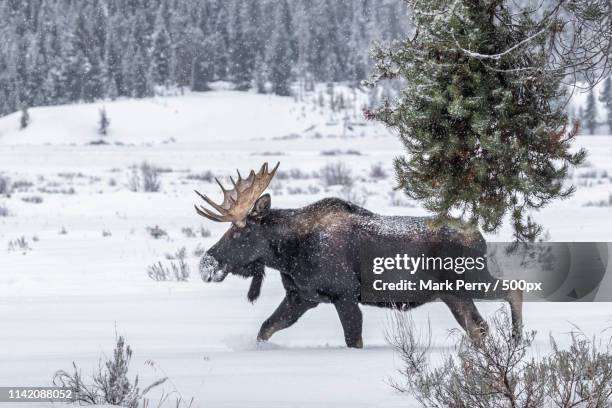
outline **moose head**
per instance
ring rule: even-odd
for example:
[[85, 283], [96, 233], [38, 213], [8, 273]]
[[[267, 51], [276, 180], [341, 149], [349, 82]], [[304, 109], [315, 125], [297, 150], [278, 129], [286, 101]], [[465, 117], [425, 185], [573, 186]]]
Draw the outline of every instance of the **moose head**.
[[258, 173], [251, 171], [247, 178], [243, 178], [238, 171], [237, 181], [230, 177], [234, 188], [228, 190], [215, 178], [223, 193], [223, 202], [219, 205], [205, 195], [195, 192], [217, 212], [210, 210], [202, 206], [194, 205], [198, 214], [212, 221], [232, 223], [230, 227], [217, 243], [207, 251], [201, 259], [199, 268], [202, 279], [206, 282], [221, 282], [231, 273], [245, 278], [252, 277], [253, 279], [248, 295], [249, 300], [253, 301], [258, 297], [264, 274], [264, 259], [269, 256], [269, 245], [265, 232], [266, 219], [270, 212], [271, 198], [269, 194], [261, 195], [270, 183], [280, 163], [269, 172], [268, 164], [264, 163]]

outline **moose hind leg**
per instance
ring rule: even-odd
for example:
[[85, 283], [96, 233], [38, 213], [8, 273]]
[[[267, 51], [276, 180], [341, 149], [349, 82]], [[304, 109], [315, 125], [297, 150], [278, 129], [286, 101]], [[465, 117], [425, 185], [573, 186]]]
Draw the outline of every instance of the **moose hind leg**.
[[523, 327], [522, 318], [523, 292], [519, 290], [513, 290], [508, 292], [506, 299], [510, 306], [511, 315], [512, 323], [512, 334], [515, 339], [521, 339]]
[[306, 300], [302, 298], [295, 292], [287, 292], [286, 296], [274, 312], [262, 325], [258, 334], [257, 339], [259, 341], [267, 341], [275, 333], [292, 325], [308, 310], [317, 306], [318, 303]]
[[358, 348], [363, 348], [362, 331], [362, 324], [363, 322], [362, 313], [359, 307], [357, 300], [348, 298], [340, 298], [333, 303], [339, 316], [340, 321], [343, 328], [345, 340], [347, 347]]
[[442, 301], [447, 305], [457, 321], [461, 326], [473, 340], [478, 340], [487, 334], [488, 330], [488, 325], [478, 311], [472, 299], [458, 297], [450, 295], [441, 296]]

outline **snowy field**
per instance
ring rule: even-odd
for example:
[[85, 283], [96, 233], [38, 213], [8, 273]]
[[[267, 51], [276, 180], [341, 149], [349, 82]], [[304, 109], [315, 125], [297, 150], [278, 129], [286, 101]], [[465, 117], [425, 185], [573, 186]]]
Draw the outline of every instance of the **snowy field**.
[[[298, 207], [330, 195], [348, 198], [382, 214], [419, 215], [425, 212], [402, 194], [393, 192], [392, 158], [402, 152], [398, 140], [383, 127], [359, 120], [362, 100], [347, 93], [348, 109], [333, 113], [313, 98], [305, 101], [222, 90], [208, 93], [134, 101], [117, 101], [104, 104], [111, 122], [104, 144], [95, 144], [99, 104], [30, 109], [32, 124], [23, 131], [18, 130], [18, 113], [0, 119], [0, 172], [15, 188], [10, 197], [0, 197], [0, 206], [10, 214], [0, 217], [0, 386], [47, 386], [57, 369], [69, 369], [74, 360], [85, 374], [92, 372], [102, 354], [111, 354], [116, 332], [125, 336], [135, 352], [131, 371], [140, 375], [142, 384], [167, 375], [166, 392], [177, 390], [185, 399], [195, 398], [194, 407], [411, 407], [409, 399], [398, 395], [385, 382], [399, 367], [399, 361], [384, 341], [387, 311], [364, 307], [364, 350], [346, 350], [336, 311], [330, 305], [320, 305], [287, 330], [277, 333], [266, 347], [257, 347], [254, 340], [261, 323], [275, 308], [284, 295], [278, 274], [269, 270], [259, 299], [253, 306], [246, 301], [248, 282], [232, 276], [220, 284], [203, 284], [197, 272], [198, 253], [212, 245], [228, 227], [199, 218], [193, 209], [196, 188], [216, 199], [221, 194], [206, 172], [225, 178], [239, 168], [243, 174], [265, 161], [282, 163], [271, 189], [273, 207]], [[557, 203], [535, 215], [554, 241], [609, 241], [612, 237], [612, 136], [581, 136], [577, 142], [589, 151], [588, 163], [571, 175], [579, 190], [571, 199]], [[525, 326], [539, 331], [535, 353], [546, 353], [548, 332], [563, 338], [576, 322], [586, 333], [595, 334], [612, 325], [612, 304], [525, 304]], [[448, 348], [448, 330], [458, 327], [446, 306], [437, 303], [421, 307], [412, 314], [420, 325], [431, 319], [436, 350]], [[187, 282], [158, 282], [147, 277], [147, 267], [159, 261], [169, 265], [171, 255], [185, 247], [191, 275]], [[134, 192], [129, 189], [134, 169], [145, 161], [160, 169], [161, 192]], [[323, 167], [343, 163], [350, 170], [351, 186], [327, 186]], [[480, 302], [479, 309], [489, 317], [501, 304]], [[489, 239], [498, 241], [511, 238], [507, 227]], [[149, 232], [155, 225], [167, 233], [156, 239]], [[381, 162], [383, 173], [371, 169]]]

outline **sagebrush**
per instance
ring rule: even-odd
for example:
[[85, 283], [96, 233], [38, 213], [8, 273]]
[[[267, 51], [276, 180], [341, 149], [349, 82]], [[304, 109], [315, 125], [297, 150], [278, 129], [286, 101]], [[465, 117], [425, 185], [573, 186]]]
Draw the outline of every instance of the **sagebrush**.
[[392, 316], [390, 328], [386, 334], [387, 340], [398, 353], [401, 359], [400, 379], [391, 379], [391, 384], [396, 390], [411, 395], [423, 407], [535, 408], [552, 407], [568, 408], [572, 407], [605, 408], [612, 406], [612, 341], [608, 335], [607, 343], [594, 337], [590, 338], [580, 331], [570, 334], [569, 348], [563, 349], [558, 346], [558, 341], [551, 336], [550, 340], [552, 351], [541, 359], [536, 359], [529, 354], [536, 332], [527, 332], [519, 339], [513, 336], [511, 320], [505, 311], [499, 311], [493, 318], [489, 334], [477, 342], [470, 340], [466, 335], [452, 334], [456, 340], [454, 353], [446, 353], [440, 364], [433, 364], [431, 356], [431, 331], [418, 331], [409, 314], [396, 311]]
[[123, 336], [117, 336], [112, 358], [103, 363], [100, 360], [98, 368], [86, 382], [75, 362], [72, 366], [72, 371], [58, 370], [53, 377], [53, 385], [60, 387], [70, 389], [72, 393], [72, 402], [82, 405], [94, 405], [107, 404], [131, 408], [137, 408], [143, 397], [152, 389], [164, 383], [168, 379], [165, 377], [157, 380], [148, 386], [141, 390], [139, 386], [138, 374], [131, 381], [128, 376], [129, 367], [133, 352], [130, 346], [126, 344]]

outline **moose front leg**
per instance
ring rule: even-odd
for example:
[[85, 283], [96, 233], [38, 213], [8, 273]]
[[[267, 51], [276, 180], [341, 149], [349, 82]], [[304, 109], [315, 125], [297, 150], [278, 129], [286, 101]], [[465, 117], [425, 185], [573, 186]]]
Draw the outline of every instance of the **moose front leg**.
[[266, 341], [270, 339], [273, 334], [292, 325], [308, 310], [317, 306], [318, 302], [309, 301], [302, 298], [295, 292], [288, 292], [281, 303], [273, 313], [262, 325], [258, 334], [257, 339], [259, 341]]
[[453, 315], [461, 326], [473, 340], [478, 340], [484, 336], [488, 330], [488, 326], [486, 322], [479, 313], [472, 299], [458, 297], [451, 295], [443, 295], [440, 298], [449, 308]]
[[357, 300], [350, 298], [341, 298], [333, 302], [340, 319], [343, 328], [345, 340], [347, 347], [359, 348], [363, 348], [362, 331], [362, 313], [359, 307]]

